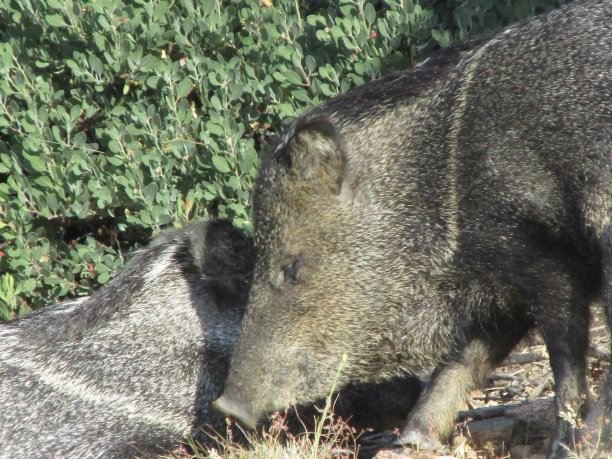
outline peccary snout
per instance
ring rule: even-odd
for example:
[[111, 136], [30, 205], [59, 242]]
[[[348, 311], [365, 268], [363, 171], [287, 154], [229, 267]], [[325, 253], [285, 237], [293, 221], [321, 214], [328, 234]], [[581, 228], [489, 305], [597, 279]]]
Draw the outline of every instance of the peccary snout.
[[260, 417], [256, 415], [249, 409], [247, 404], [236, 398], [224, 394], [213, 403], [213, 406], [222, 413], [227, 416], [234, 418], [240, 422], [240, 423], [249, 428], [255, 428]]

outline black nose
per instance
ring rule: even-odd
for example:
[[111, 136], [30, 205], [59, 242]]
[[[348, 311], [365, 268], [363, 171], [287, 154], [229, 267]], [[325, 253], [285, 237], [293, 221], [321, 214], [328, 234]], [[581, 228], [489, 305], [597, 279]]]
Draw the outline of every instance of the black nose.
[[258, 417], [253, 414], [252, 411], [248, 410], [245, 404], [233, 400], [225, 395], [222, 396], [213, 402], [213, 406], [219, 411], [225, 415], [234, 418], [246, 427], [255, 428], [257, 424]]

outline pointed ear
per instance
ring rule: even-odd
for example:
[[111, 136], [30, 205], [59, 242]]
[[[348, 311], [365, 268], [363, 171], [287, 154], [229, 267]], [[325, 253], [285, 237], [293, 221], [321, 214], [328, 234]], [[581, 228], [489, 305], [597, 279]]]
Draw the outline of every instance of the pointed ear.
[[291, 161], [293, 170], [297, 174], [314, 189], [332, 193], [336, 195], [346, 194], [343, 185], [347, 168], [346, 161], [341, 138], [333, 122], [328, 118], [300, 119], [296, 125], [290, 148]]
[[200, 260], [202, 272], [212, 278], [224, 278], [241, 275], [252, 272], [254, 257], [253, 242], [241, 231], [235, 228], [230, 221], [218, 219], [208, 220], [205, 226], [194, 225], [191, 234], [191, 250], [195, 260]]

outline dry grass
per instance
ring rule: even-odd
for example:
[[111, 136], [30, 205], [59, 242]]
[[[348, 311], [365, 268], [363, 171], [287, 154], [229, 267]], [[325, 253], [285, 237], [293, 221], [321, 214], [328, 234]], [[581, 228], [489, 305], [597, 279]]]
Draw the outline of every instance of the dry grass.
[[356, 431], [333, 413], [332, 404], [326, 404], [325, 408], [321, 410], [316, 420], [314, 432], [310, 432], [304, 427], [303, 431], [296, 433], [289, 426], [287, 415], [274, 414], [265, 428], [256, 433], [240, 431], [242, 439], [234, 440], [233, 426], [229, 424], [226, 434], [214, 436], [219, 446], [214, 448], [206, 449], [190, 441], [187, 448], [173, 453], [170, 457], [180, 459], [228, 458], [233, 459], [284, 459], [353, 458], [358, 456], [358, 445]]
[[[226, 435], [218, 438], [218, 447], [210, 449], [200, 447], [191, 442], [189, 447], [169, 455], [170, 459], [295, 459], [325, 459], [329, 458], [350, 459], [361, 457], [373, 457], [377, 459], [500, 459], [521, 458], [542, 459], [546, 457], [546, 443], [517, 445], [509, 449], [493, 442], [478, 446], [467, 434], [458, 434], [454, 437], [452, 445], [446, 453], [427, 452], [410, 449], [388, 449], [361, 456], [359, 440], [362, 433], [358, 433], [330, 411], [318, 419], [317, 426], [321, 426], [319, 437], [316, 432], [291, 433], [286, 416], [277, 414], [273, 415], [269, 424], [264, 430], [258, 433], [244, 433], [245, 441], [234, 441], [230, 428]], [[579, 452], [568, 455], [569, 459], [591, 459], [612, 458], [612, 454]]]
[[305, 423], [298, 418], [303, 428], [300, 433], [294, 433], [286, 415], [274, 414], [265, 428], [258, 433], [241, 432], [246, 441], [234, 441], [232, 426], [228, 424], [228, 428], [225, 436], [217, 435], [215, 439], [220, 446], [207, 450], [191, 443], [189, 447], [194, 453], [186, 456], [181, 453], [178, 457], [188, 457], [192, 459], [214, 458], [245, 459], [285, 459], [352, 458], [357, 457], [359, 448], [355, 430], [340, 418], [335, 415], [333, 409], [335, 401], [332, 396], [336, 389], [337, 380], [346, 363], [348, 356], [344, 355], [324, 406], [314, 420], [314, 432], [309, 432]]

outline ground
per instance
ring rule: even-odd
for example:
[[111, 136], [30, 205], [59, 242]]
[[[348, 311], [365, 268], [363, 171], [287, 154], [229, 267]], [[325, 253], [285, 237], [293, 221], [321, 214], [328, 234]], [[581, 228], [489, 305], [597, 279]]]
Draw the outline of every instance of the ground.
[[[520, 344], [501, 366], [488, 377], [486, 388], [471, 393], [466, 410], [459, 413], [451, 441], [446, 450], [435, 453], [404, 449], [391, 449], [382, 446], [392, 441], [394, 433], [357, 432], [325, 410], [319, 417], [324, 420], [315, 426], [316, 432], [294, 434], [282, 416], [276, 414], [272, 422], [258, 434], [249, 434], [248, 445], [223, 439], [216, 450], [196, 452], [193, 456], [194, 448], [175, 452], [171, 457], [186, 458], [279, 459], [295, 458], [323, 459], [332, 458], [351, 459], [355, 458], [394, 459], [431, 459], [435, 458], [456, 459], [544, 459], [555, 425], [553, 378], [545, 346], [538, 335], [534, 335]], [[593, 400], [610, 364], [610, 338], [600, 309], [595, 309], [591, 329], [591, 341], [588, 358], [588, 381], [591, 392], [589, 398]], [[612, 459], [612, 453], [599, 453], [595, 456], [578, 453], [574, 456], [580, 459]]]
[[[444, 457], [461, 458], [545, 458], [547, 446], [553, 431], [555, 420], [553, 400], [554, 396], [554, 382], [545, 347], [541, 338], [535, 335], [518, 346], [505, 362], [490, 375], [485, 389], [473, 392], [470, 397], [468, 409], [460, 413], [449, 449], [444, 455], [414, 451], [383, 450], [377, 453], [375, 459], [434, 458]], [[610, 337], [601, 311], [596, 309], [591, 328], [591, 341], [588, 360], [588, 375], [591, 399], [595, 398], [598, 386], [602, 383], [609, 364]], [[612, 453], [596, 456], [612, 458]]]

